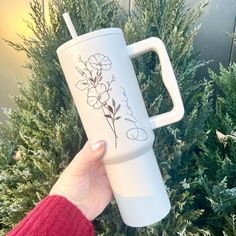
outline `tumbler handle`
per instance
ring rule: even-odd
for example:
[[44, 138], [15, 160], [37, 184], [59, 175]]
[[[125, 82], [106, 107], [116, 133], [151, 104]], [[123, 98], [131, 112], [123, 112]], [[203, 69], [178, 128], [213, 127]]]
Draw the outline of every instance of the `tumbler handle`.
[[165, 86], [171, 98], [173, 103], [173, 107], [171, 111], [156, 115], [149, 118], [150, 123], [152, 130], [160, 127], [165, 126], [178, 121], [182, 119], [184, 114], [184, 108], [178, 85], [176, 79], [169, 57], [166, 49], [164, 43], [160, 39], [155, 37], [152, 37], [141, 41], [127, 46], [128, 55], [132, 58], [134, 58], [142, 54], [150, 51], [154, 51], [158, 54], [160, 62], [161, 68], [162, 79]]

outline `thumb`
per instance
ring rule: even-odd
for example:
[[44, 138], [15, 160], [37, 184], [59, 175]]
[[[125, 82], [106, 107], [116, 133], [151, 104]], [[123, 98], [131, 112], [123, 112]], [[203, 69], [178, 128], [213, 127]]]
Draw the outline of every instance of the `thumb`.
[[[86, 171], [97, 161], [104, 155], [106, 147], [105, 142], [106, 141], [101, 140], [92, 145], [90, 142], [91, 141], [87, 141], [83, 148], [82, 148], [69, 165], [70, 172], [73, 172], [77, 174], [82, 174]], [[77, 173], [80, 172], [81, 170], [81, 173]]]
[[99, 159], [104, 155], [105, 149], [105, 142], [104, 140], [100, 140], [92, 145], [90, 141], [87, 141], [86, 143], [79, 153], [75, 156], [75, 160], [78, 159], [82, 159], [80, 160], [87, 163], [88, 162], [90, 162], [95, 161]]

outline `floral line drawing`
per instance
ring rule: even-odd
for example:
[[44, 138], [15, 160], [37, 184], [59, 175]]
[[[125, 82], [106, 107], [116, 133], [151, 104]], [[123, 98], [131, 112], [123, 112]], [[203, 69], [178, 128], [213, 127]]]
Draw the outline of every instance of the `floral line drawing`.
[[133, 140], [144, 141], [148, 139], [148, 135], [146, 131], [142, 128], [139, 128], [137, 125], [137, 120], [135, 117], [131, 107], [130, 107], [127, 95], [125, 90], [124, 87], [121, 87], [124, 98], [123, 100], [128, 111], [127, 113], [128, 117], [124, 118], [127, 121], [131, 123], [132, 123], [133, 127], [134, 128], [130, 128], [126, 133], [126, 137], [131, 140]]
[[[115, 141], [115, 148], [117, 148], [117, 140], [118, 138], [116, 129], [115, 122], [122, 117], [117, 114], [121, 108], [121, 104], [117, 104], [114, 98], [111, 98], [109, 91], [112, 91], [111, 85], [116, 79], [114, 75], [112, 75], [112, 79], [109, 81], [102, 82], [103, 78], [105, 72], [110, 70], [112, 66], [112, 63], [109, 57], [103, 55], [103, 54], [98, 53], [89, 57], [87, 61], [83, 61], [79, 55], [78, 60], [81, 66], [77, 66], [76, 69], [83, 79], [78, 81], [75, 85], [78, 89], [82, 91], [87, 90], [87, 104], [95, 109], [101, 109], [108, 124], [112, 131], [114, 135]], [[110, 105], [107, 103], [110, 102]]]

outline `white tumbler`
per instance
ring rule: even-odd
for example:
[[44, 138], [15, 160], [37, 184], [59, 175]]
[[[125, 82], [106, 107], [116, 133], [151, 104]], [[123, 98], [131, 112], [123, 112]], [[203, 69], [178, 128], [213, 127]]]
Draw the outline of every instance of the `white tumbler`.
[[[73, 38], [59, 47], [57, 51], [60, 63], [88, 138], [93, 144], [99, 140], [105, 140], [107, 144], [107, 150], [103, 159], [106, 171], [123, 221], [129, 226], [138, 227], [146, 226], [159, 221], [167, 215], [171, 207], [170, 203], [155, 156], [152, 146], [154, 141], [154, 129], [179, 121], [183, 117], [184, 109], [178, 86], [165, 46], [159, 38], [152, 37], [128, 46], [126, 44], [122, 30], [118, 28], [108, 28], [77, 36], [71, 32]], [[165, 113], [151, 117], [148, 116], [132, 63], [131, 59], [149, 51], [154, 51], [159, 55], [163, 82], [173, 102], [173, 109]]]

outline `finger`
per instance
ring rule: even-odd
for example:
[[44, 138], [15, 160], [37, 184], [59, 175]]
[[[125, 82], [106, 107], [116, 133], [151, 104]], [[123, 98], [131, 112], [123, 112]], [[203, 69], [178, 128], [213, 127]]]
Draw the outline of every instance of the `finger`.
[[[95, 161], [99, 159], [104, 155], [106, 146], [105, 143], [105, 141], [101, 140], [93, 144], [90, 143], [90, 141], [87, 141], [83, 148], [79, 153], [79, 156], [82, 155], [85, 160], [82, 161], [88, 162]], [[82, 157], [78, 157], [78, 158], [82, 159]], [[75, 158], [77, 158], [77, 154]]]
[[71, 162], [68, 167], [72, 172], [80, 174], [77, 172], [79, 171], [84, 172], [91, 168], [94, 164], [98, 160], [104, 155], [106, 147], [105, 142], [106, 141], [101, 140], [92, 145], [91, 144], [89, 141], [87, 141], [83, 148], [80, 151]]

